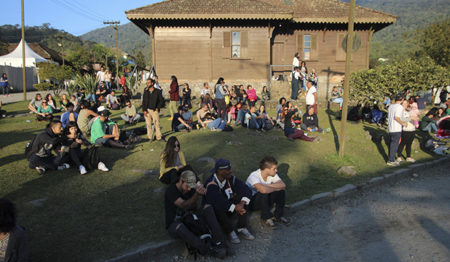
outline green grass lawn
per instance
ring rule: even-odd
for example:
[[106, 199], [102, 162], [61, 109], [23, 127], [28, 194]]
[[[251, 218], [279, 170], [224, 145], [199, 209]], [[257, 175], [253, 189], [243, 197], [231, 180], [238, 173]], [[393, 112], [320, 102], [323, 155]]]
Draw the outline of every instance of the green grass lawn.
[[[5, 197], [16, 203], [19, 211], [19, 223], [27, 229], [30, 245], [30, 255], [32, 261], [87, 261], [110, 258], [148, 242], [156, 242], [169, 238], [164, 229], [164, 209], [163, 205], [164, 187], [157, 179], [159, 172], [159, 157], [165, 144], [161, 142], [142, 142], [142, 146], [129, 151], [117, 149], [100, 148], [101, 159], [111, 168], [111, 172], [92, 171], [83, 177], [74, 167], [66, 171], [53, 171], [41, 176], [34, 170], [28, 168], [28, 163], [23, 154], [26, 143], [45, 127], [45, 123], [35, 121], [33, 115], [0, 119], [0, 197]], [[203, 179], [207, 177], [213, 164], [197, 161], [200, 157], [227, 158], [232, 162], [233, 174], [244, 180], [250, 173], [258, 168], [259, 160], [268, 155], [274, 155], [279, 163], [279, 174], [287, 184], [287, 202], [292, 203], [318, 193], [328, 191], [348, 183], [358, 184], [386, 172], [385, 158], [387, 154], [387, 147], [384, 141], [373, 142], [372, 137], [386, 136], [386, 131], [373, 125], [363, 124], [347, 124], [346, 155], [342, 160], [337, 155], [337, 135], [340, 131], [340, 121], [335, 120], [331, 111], [320, 110], [319, 116], [321, 128], [331, 128], [332, 132], [320, 135], [322, 139], [319, 143], [300, 141], [290, 142], [278, 128], [261, 134], [239, 127], [232, 132], [212, 132], [203, 130], [186, 133], [176, 133], [187, 161], [198, 171]], [[413, 143], [413, 157], [421, 162], [434, 157], [420, 149], [419, 138]], [[354, 165], [359, 174], [353, 177], [337, 174], [335, 170], [344, 165]], [[3, 108], [9, 112], [24, 113], [27, 102], [6, 104]], [[166, 117], [162, 117], [162, 133], [169, 131], [170, 124]], [[113, 111], [112, 118], [123, 124], [120, 118], [121, 111]], [[39, 207], [29, 201], [45, 199]]]

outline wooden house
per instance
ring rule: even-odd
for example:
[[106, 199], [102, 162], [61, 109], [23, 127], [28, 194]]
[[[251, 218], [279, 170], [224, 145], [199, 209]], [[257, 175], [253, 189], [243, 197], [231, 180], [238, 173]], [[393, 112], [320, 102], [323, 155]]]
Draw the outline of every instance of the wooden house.
[[[269, 83], [274, 75], [283, 74], [289, 75], [294, 55], [298, 51], [301, 60], [305, 60], [309, 69], [315, 69], [320, 78], [343, 74], [345, 66], [345, 52], [342, 48], [342, 43], [347, 30], [349, 4], [336, 0], [169, 0], [126, 11], [127, 18], [149, 34], [152, 41], [152, 61], [160, 80], [168, 80], [172, 74], [186, 81], [203, 82], [203, 81], [214, 82], [219, 77], [224, 77], [228, 83], [249, 82]], [[355, 12], [355, 31], [361, 47], [354, 53], [352, 61], [352, 71], [369, 67], [369, 44], [373, 33], [395, 22], [396, 16], [357, 6]]]

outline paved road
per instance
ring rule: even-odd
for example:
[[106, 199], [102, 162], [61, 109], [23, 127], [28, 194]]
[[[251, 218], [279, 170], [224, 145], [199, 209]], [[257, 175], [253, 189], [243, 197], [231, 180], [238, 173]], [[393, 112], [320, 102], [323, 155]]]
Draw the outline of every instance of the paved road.
[[[0, 102], [1, 100], [3, 104], [5, 104], [13, 102], [23, 101], [24, 95], [23, 97], [23, 93], [11, 93], [10, 96], [5, 96], [0, 94]], [[36, 93], [46, 94], [50, 92], [46, 91], [42, 92], [36, 91], [27, 91], [27, 100], [30, 100], [34, 98]], [[53, 94], [52, 91], [51, 93]]]
[[[371, 189], [363, 193], [300, 211], [290, 217], [295, 221], [288, 227], [283, 226], [272, 232], [262, 227], [252, 228], [256, 234], [257, 240], [251, 241], [244, 241], [240, 244], [234, 246], [238, 256], [228, 258], [224, 261], [274, 261], [278, 262], [295, 261], [426, 261], [450, 261], [450, 161], [430, 170], [416, 170], [417, 177], [410, 176], [393, 184], [388, 184]], [[173, 252], [150, 258], [145, 261], [191, 261]], [[201, 258], [197, 261], [211, 261], [211, 258]]]

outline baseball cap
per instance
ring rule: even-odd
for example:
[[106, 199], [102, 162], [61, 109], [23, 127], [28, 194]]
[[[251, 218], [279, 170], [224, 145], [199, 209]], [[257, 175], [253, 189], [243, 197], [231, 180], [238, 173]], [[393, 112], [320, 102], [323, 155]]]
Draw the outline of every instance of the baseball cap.
[[186, 170], [181, 173], [181, 177], [182, 181], [184, 181], [188, 187], [192, 189], [193, 188], [195, 189], [197, 186], [197, 180], [196, 176], [194, 172], [190, 170]]
[[97, 112], [101, 113], [100, 112], [105, 110], [107, 109], [103, 106], [99, 106], [97, 109]]
[[218, 171], [216, 170], [231, 169], [231, 164], [229, 160], [221, 158], [221, 159], [216, 160], [214, 169], [211, 171], [216, 172]]
[[109, 110], [104, 110], [100, 112], [99, 111], [100, 116], [110, 116], [110, 114], [111, 114]]

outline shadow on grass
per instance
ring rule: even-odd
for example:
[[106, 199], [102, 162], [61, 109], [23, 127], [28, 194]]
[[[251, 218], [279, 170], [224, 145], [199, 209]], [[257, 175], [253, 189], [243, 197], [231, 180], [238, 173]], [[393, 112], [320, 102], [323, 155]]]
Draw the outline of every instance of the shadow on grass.
[[[0, 137], [3, 139], [0, 139], [0, 148], [4, 148], [4, 147], [18, 143], [25, 141], [31, 141], [35, 134], [37, 134], [36, 130], [32, 129], [25, 131], [21, 131], [19, 136], [17, 131], [11, 132], [0, 132]], [[24, 153], [25, 148], [24, 146], [23, 151]]]
[[364, 130], [368, 132], [369, 132], [372, 141], [376, 146], [379, 153], [383, 158], [386, 161], [388, 161], [388, 155], [385, 150], [385, 149], [382, 144], [384, 139], [386, 147], [389, 148], [389, 136], [387, 132], [383, 129], [382, 129], [375, 127], [370, 126], [366, 124], [365, 126], [364, 124]]
[[4, 165], [6, 165], [13, 162], [18, 161], [25, 158], [25, 155], [23, 154], [12, 154], [14, 155], [9, 155], [5, 157], [1, 158], [0, 159], [0, 167]]
[[339, 137], [338, 135], [335, 127], [332, 120], [333, 116], [336, 120], [336, 114], [340, 114], [338, 113], [336, 113], [330, 109], [327, 109], [326, 112], [331, 129], [333, 134], [336, 151], [338, 154], [339, 150]]

